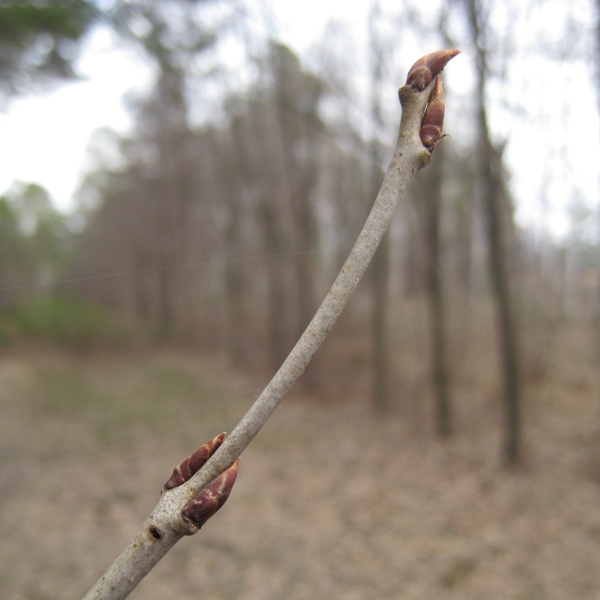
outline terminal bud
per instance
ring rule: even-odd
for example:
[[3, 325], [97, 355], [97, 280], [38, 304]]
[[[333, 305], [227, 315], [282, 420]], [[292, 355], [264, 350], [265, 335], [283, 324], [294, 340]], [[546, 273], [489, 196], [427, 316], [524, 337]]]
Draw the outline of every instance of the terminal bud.
[[448, 62], [458, 54], [460, 50], [453, 49], [451, 50], [442, 50], [436, 51], [425, 56], [416, 61], [409, 71], [407, 76], [406, 85], [420, 91], [424, 90], [431, 82], [436, 77], [440, 74]]

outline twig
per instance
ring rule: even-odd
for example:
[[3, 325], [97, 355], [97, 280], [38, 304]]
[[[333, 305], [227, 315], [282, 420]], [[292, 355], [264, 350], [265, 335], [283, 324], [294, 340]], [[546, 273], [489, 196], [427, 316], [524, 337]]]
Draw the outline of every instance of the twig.
[[[432, 153], [441, 138], [444, 112], [443, 97], [439, 75], [449, 60], [458, 54], [458, 50], [442, 50], [423, 57], [409, 70], [406, 85], [399, 90], [402, 114], [398, 139], [392, 160], [370, 214], [335, 282], [303, 334], [279, 370], [239, 423], [206, 463], [191, 478], [179, 485], [187, 477], [173, 472], [178, 486], [167, 490], [134, 539], [88, 593], [83, 600], [120, 600], [127, 597], [143, 578], [181, 537], [196, 532], [205, 519], [200, 519], [194, 527], [186, 517], [195, 498], [204, 493], [214, 502], [216, 489], [228, 488], [224, 494], [225, 499], [232, 486], [224, 482], [228, 472], [237, 471], [237, 459], [272, 414], [295, 381], [304, 371], [356, 288], [389, 225], [397, 205], [413, 176], [430, 162]], [[181, 465], [183, 471], [191, 461], [191, 457]]]

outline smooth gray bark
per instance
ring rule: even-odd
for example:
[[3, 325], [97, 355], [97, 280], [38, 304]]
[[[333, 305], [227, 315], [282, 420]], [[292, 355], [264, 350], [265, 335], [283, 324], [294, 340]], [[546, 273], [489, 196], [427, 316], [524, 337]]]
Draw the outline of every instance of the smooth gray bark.
[[[441, 51], [423, 58], [425, 67], [420, 67], [419, 74], [425, 68], [431, 76], [430, 83], [420, 74], [413, 85], [401, 88], [399, 92], [402, 114], [398, 139], [392, 160], [372, 209], [345, 263], [327, 295], [310, 323], [276, 374], [221, 446], [201, 469], [184, 484], [164, 493], [158, 504], [129, 545], [88, 593], [84, 600], [120, 600], [127, 597], [143, 578], [181, 537], [186, 534], [186, 527], [181, 517], [181, 511], [199, 492], [234, 463], [273, 413], [287, 392], [305, 369], [337, 319], [361, 279], [388, 227], [397, 205], [415, 174], [431, 161], [431, 153], [423, 144], [420, 137], [421, 122], [437, 75], [458, 51]], [[434, 57], [429, 65], [427, 57]]]

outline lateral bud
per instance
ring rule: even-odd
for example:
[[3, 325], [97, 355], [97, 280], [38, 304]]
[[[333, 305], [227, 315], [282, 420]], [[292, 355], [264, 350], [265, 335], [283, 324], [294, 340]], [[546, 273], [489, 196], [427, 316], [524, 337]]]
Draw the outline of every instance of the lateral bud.
[[422, 57], [414, 63], [407, 74], [406, 86], [412, 87], [418, 91], [422, 91], [430, 84], [433, 79], [439, 75], [450, 60], [460, 53], [461, 50], [453, 49], [451, 50], [439, 50]]
[[208, 460], [212, 455], [221, 445], [225, 437], [225, 433], [220, 434], [203, 445], [179, 465], [175, 467], [169, 480], [164, 485], [164, 490], [168, 490], [180, 486], [192, 477]]
[[206, 522], [211, 517], [224, 505], [230, 494], [236, 479], [239, 468], [240, 460], [238, 457], [235, 463], [214, 480], [209, 485], [202, 489], [200, 493], [182, 509], [181, 516], [185, 524], [185, 534], [191, 535], [197, 532]]
[[437, 77], [426, 108], [423, 117], [420, 130], [420, 137], [423, 144], [432, 154], [443, 136], [442, 134], [445, 112], [445, 102], [442, 84], [439, 74]]

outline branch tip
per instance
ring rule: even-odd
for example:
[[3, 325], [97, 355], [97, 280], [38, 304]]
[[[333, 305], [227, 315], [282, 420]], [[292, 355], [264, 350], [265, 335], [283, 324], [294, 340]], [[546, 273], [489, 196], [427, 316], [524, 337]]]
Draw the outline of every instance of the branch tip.
[[405, 85], [413, 88], [419, 91], [423, 91], [431, 82], [432, 80], [440, 74], [448, 62], [453, 58], [458, 55], [461, 51], [457, 49], [443, 50], [436, 51], [422, 57], [413, 64], [408, 73]]

